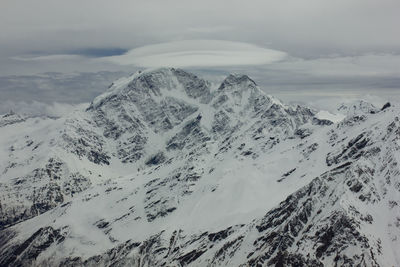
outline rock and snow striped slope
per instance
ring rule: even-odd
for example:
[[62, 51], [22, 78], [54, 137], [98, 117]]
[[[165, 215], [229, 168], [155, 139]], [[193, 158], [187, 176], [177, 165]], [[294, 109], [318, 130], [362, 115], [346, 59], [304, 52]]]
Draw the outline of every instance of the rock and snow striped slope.
[[211, 89], [207, 81], [179, 69], [158, 69], [139, 73], [115, 82], [84, 111], [79, 111], [59, 119], [22, 117], [14, 114], [3, 116], [0, 121], [0, 265], [125, 266], [327, 266], [395, 266], [400, 264], [400, 206], [399, 143], [400, 133], [399, 110], [395, 105], [381, 110], [365, 103], [352, 106], [343, 121], [334, 123], [321, 117], [318, 111], [305, 107], [286, 105], [266, 94], [246, 75], [229, 75], [217, 89]]

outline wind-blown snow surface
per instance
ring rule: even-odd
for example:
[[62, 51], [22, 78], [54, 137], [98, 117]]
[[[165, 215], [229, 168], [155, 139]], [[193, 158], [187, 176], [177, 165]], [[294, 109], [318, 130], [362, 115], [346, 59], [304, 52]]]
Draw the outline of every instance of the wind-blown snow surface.
[[115, 265], [120, 266], [238, 266], [242, 265], [343, 266], [399, 266], [400, 260], [400, 180], [398, 163], [400, 159], [400, 125], [398, 107], [386, 105], [382, 111], [364, 102], [339, 109], [348, 115], [337, 124], [322, 118], [327, 116], [307, 107], [286, 105], [262, 92], [249, 77], [242, 75], [229, 75], [217, 90], [211, 90], [208, 82], [180, 69], [157, 69], [134, 74], [113, 83], [107, 92], [95, 99], [86, 111], [79, 111], [62, 118], [31, 118], [9, 113], [0, 119], [0, 266], [56, 265], [71, 266]]

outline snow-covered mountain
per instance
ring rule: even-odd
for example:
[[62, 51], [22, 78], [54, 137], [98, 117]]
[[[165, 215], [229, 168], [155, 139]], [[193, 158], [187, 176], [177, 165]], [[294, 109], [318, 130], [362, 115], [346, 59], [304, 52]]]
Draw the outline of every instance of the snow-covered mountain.
[[96, 98], [85, 111], [78, 111], [61, 118], [29, 117], [11, 114], [0, 117], [0, 266], [270, 266], [400, 266], [400, 125], [398, 107], [387, 105], [382, 110], [364, 102], [339, 109], [348, 115], [342, 121], [335, 123], [317, 116], [318, 111], [302, 106], [287, 105], [261, 91], [254, 81], [244, 75], [230, 75], [214, 90], [207, 81], [180, 69], [159, 69], [137, 73], [114, 82], [106, 92]]

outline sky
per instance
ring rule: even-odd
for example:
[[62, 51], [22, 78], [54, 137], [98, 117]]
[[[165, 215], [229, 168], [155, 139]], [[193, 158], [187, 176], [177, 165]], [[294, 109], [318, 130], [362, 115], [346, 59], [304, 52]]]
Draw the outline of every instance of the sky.
[[113, 1], [97, 0], [37, 0], [0, 0], [0, 105], [0, 113], [11, 106], [25, 105], [35, 102], [73, 104], [88, 102], [103, 91], [112, 80], [140, 69], [165, 66], [180, 67], [218, 81], [231, 72], [247, 73], [266, 91], [288, 101], [309, 101], [326, 97], [346, 98], [376, 95], [385, 99], [395, 99], [399, 97], [400, 83], [400, 4], [399, 0], [338, 0], [334, 1], [316, 0], [245, 0], [204, 0], [200, 1], [180, 0], [117, 0]]

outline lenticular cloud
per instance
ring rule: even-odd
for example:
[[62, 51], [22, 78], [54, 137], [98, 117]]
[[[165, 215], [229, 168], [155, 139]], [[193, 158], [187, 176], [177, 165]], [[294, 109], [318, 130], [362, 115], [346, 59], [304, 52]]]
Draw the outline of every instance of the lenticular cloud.
[[133, 49], [123, 55], [102, 58], [118, 64], [125, 65], [133, 65], [141, 67], [162, 67], [166, 66], [181, 67], [186, 67], [197, 66], [204, 67], [242, 65], [261, 65], [283, 60], [287, 55], [286, 53], [279, 51], [260, 47], [252, 44], [237, 42], [213, 40], [188, 40], [184, 41], [178, 41], [145, 46]]

